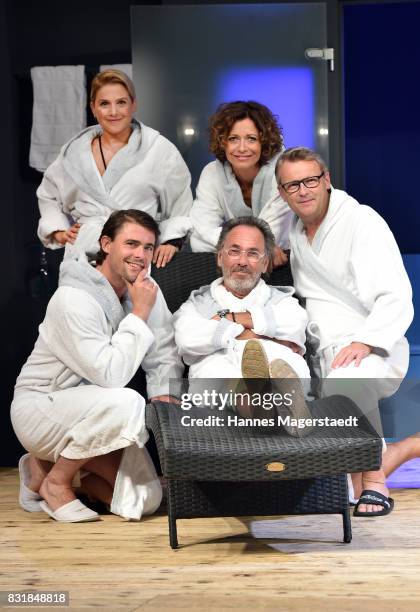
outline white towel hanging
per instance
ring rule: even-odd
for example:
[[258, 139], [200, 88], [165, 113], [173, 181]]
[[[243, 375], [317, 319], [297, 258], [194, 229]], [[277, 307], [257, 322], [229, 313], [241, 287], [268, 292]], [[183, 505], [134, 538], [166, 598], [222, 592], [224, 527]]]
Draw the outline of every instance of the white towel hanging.
[[33, 116], [29, 162], [30, 166], [42, 172], [55, 160], [63, 144], [86, 126], [86, 106], [87, 100], [85, 70], [85, 66], [79, 65], [77, 66], [48, 66], [31, 68], [34, 95]]

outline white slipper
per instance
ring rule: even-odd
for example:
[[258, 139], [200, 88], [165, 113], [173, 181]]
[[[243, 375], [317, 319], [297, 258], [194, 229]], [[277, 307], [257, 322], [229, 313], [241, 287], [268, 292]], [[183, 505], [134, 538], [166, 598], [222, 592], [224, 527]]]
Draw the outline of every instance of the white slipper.
[[29, 461], [30, 455], [26, 454], [20, 458], [18, 467], [19, 469], [20, 484], [19, 495], [19, 504], [25, 511], [32, 512], [38, 512], [42, 511], [40, 504], [42, 497], [37, 493], [28, 488], [27, 484], [30, 479]]
[[53, 511], [44, 500], [40, 502], [40, 507], [55, 520], [59, 522], [65, 522], [69, 523], [78, 522], [83, 522], [100, 520], [98, 513], [87, 508], [78, 498]]

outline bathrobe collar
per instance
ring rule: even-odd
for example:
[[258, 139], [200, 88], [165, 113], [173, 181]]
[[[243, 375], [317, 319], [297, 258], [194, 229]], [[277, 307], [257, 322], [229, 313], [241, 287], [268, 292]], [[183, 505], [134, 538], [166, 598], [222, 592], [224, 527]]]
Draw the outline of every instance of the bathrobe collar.
[[131, 310], [131, 303], [126, 293], [121, 302], [114, 289], [104, 275], [93, 267], [87, 260], [86, 255], [81, 254], [75, 259], [68, 259], [63, 261], [60, 267], [60, 271], [59, 286], [68, 286], [85, 291], [91, 295], [100, 305], [114, 332], [116, 331], [121, 321]]
[[[330, 231], [334, 228], [337, 223], [342, 222], [348, 217], [350, 226], [352, 225], [351, 219], [356, 209], [360, 208], [360, 204], [357, 201], [344, 191], [331, 187], [331, 193], [327, 213], [321, 224], [317, 230], [311, 245], [313, 251], [318, 254], [320, 251], [323, 243]], [[292, 230], [296, 230], [297, 234], [306, 239], [306, 234], [303, 223], [296, 215], [292, 222]]]
[[266, 202], [272, 199], [274, 170], [278, 158], [280, 153], [272, 158], [269, 162], [261, 167], [253, 182], [252, 193], [252, 208], [248, 207], [244, 201], [241, 189], [233, 171], [231, 164], [227, 161], [223, 163], [216, 159], [216, 167], [217, 175], [221, 185], [222, 185], [227, 207], [232, 213], [234, 217], [245, 216], [258, 216]]
[[104, 132], [99, 125], [88, 127], [77, 135], [64, 146], [60, 154], [62, 158], [64, 169], [80, 189], [93, 198], [104, 205], [113, 208], [110, 193], [114, 186], [128, 170], [141, 163], [159, 136], [159, 132], [140, 123], [136, 120], [132, 120], [132, 131], [128, 143], [114, 155], [102, 177], [99, 172], [93, 157], [91, 147], [92, 140]]

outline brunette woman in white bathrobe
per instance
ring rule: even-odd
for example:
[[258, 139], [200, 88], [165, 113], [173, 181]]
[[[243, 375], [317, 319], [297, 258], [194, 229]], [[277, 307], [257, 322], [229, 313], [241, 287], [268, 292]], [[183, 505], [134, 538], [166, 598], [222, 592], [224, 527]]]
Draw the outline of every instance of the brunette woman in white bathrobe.
[[38, 228], [38, 235], [44, 246], [52, 249], [66, 246], [65, 257], [77, 256], [81, 252], [86, 253], [90, 259], [94, 259], [99, 247], [98, 239], [103, 225], [114, 210], [135, 209], [146, 212], [159, 222], [160, 244], [154, 253], [154, 261], [158, 267], [166, 265], [179, 249], [191, 226], [189, 215], [192, 203], [189, 171], [177, 148], [158, 132], [134, 119], [137, 108], [134, 85], [127, 75], [119, 70], [109, 69], [97, 74], [91, 85], [91, 110], [98, 124], [85, 129], [64, 145], [57, 159], [49, 166], [37, 191], [41, 216]]
[[215, 251], [222, 225], [226, 220], [236, 217], [253, 215], [262, 219], [268, 223], [275, 237], [276, 249], [274, 267], [284, 264], [288, 260], [283, 250], [289, 248], [288, 237], [292, 212], [279, 195], [274, 174], [275, 165], [283, 146], [283, 135], [276, 118], [266, 106], [254, 101], [239, 101], [221, 104], [209, 119], [210, 149], [217, 159], [206, 165], [201, 174], [196, 192], [196, 196], [191, 213], [193, 232], [190, 239], [192, 250], [196, 252]]

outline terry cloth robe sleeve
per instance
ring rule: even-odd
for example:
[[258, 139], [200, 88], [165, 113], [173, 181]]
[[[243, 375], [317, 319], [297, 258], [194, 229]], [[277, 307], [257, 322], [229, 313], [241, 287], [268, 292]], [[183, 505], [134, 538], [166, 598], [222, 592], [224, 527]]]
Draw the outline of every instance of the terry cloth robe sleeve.
[[284, 291], [293, 292], [293, 288], [285, 287], [282, 289], [271, 287], [272, 296], [267, 302], [264, 307], [254, 306], [247, 307], [253, 319], [253, 331], [257, 334], [278, 340], [293, 342], [299, 346], [301, 355], [305, 354], [306, 328], [308, 320], [306, 311], [301, 307], [297, 299], [289, 295], [285, 295]]
[[60, 180], [63, 170], [60, 156], [47, 168], [42, 181], [37, 191], [38, 203], [41, 216], [38, 226], [38, 236], [44, 246], [53, 249], [62, 248], [62, 245], [51, 239], [51, 234], [56, 231], [62, 230], [66, 230], [71, 226], [70, 217], [65, 212], [63, 208], [63, 198], [60, 187]]
[[168, 142], [167, 153], [164, 158], [159, 160], [161, 167], [166, 169], [166, 178], [163, 184], [160, 194], [161, 214], [161, 218], [159, 226], [161, 233], [160, 242], [164, 243], [168, 240], [185, 237], [191, 228], [190, 214], [192, 203], [192, 195], [190, 187], [191, 179], [190, 173], [181, 155], [174, 145]]
[[136, 372], [155, 337], [144, 321], [132, 313], [123, 318], [114, 334], [110, 337], [109, 326], [103, 310], [95, 299], [81, 290], [69, 287], [61, 287], [54, 295], [48, 307], [50, 318], [56, 322], [50, 329], [48, 337], [44, 338], [51, 352], [68, 368], [90, 383], [107, 388], [118, 388], [126, 386]]
[[173, 317], [168, 308], [161, 290], [159, 288], [155, 304], [147, 322], [148, 327], [152, 330], [155, 339], [142, 361], [142, 367], [146, 374], [148, 397], [151, 398], [158, 396], [171, 394], [172, 385], [170, 385], [170, 380], [179, 379], [182, 377], [184, 367], [178, 355], [174, 339]]
[[242, 325], [234, 323], [224, 318], [219, 320], [208, 319], [199, 313], [190, 297], [188, 301], [184, 303], [174, 315], [175, 340], [179, 353], [187, 365], [191, 365], [203, 356], [212, 354], [219, 350], [230, 347], [233, 344], [234, 340], [244, 329]]
[[413, 318], [412, 292], [410, 283], [397, 245], [393, 235], [385, 221], [371, 208], [360, 205], [360, 213], [354, 235], [349, 264], [351, 275], [356, 281], [355, 292], [370, 313], [354, 334], [353, 341], [361, 342], [384, 350], [389, 353], [397, 342], [403, 337]]
[[223, 222], [232, 216], [223, 208], [223, 193], [218, 193], [217, 184], [215, 181], [214, 168], [210, 163], [202, 171], [196, 190], [196, 197], [191, 210], [191, 220], [193, 227], [193, 232], [190, 239], [191, 247], [194, 252], [214, 252], [219, 238]]

